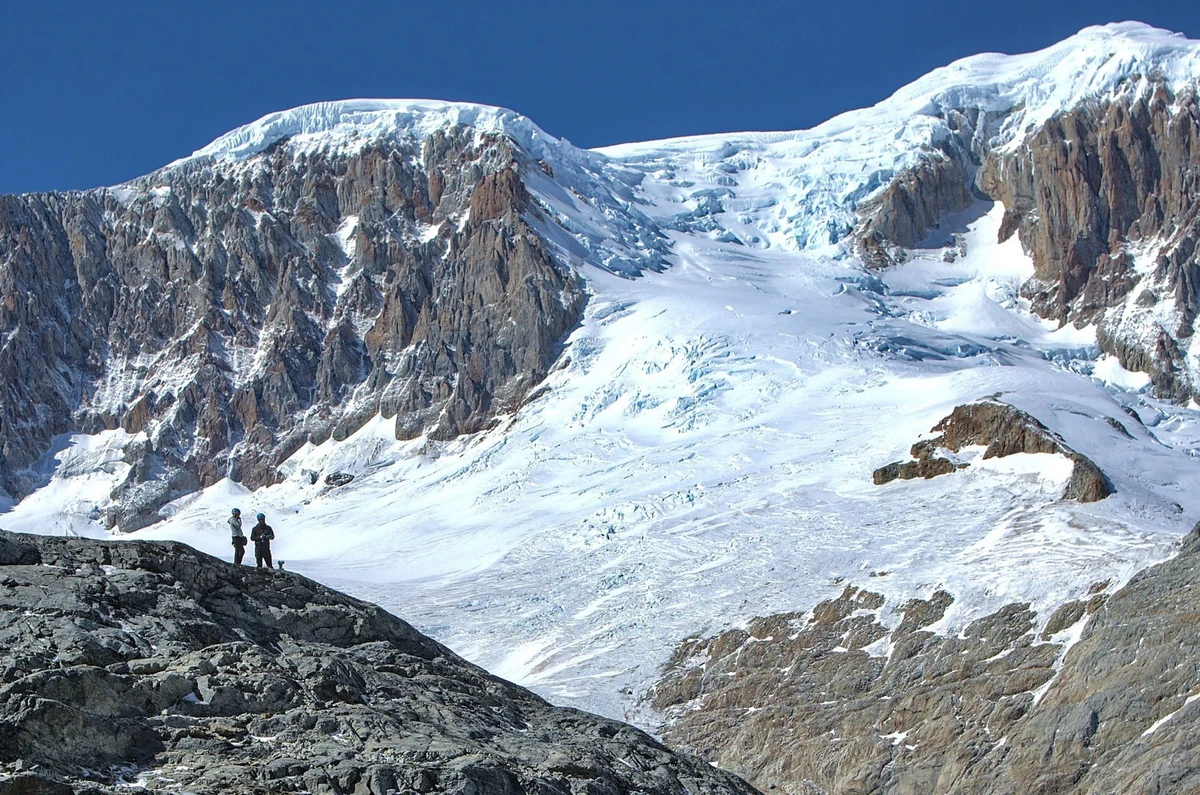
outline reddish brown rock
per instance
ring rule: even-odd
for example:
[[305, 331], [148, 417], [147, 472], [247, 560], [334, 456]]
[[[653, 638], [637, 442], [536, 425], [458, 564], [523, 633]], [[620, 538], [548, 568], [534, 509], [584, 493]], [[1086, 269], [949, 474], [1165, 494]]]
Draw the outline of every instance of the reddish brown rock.
[[931, 430], [940, 436], [918, 442], [909, 449], [914, 461], [892, 463], [873, 471], [873, 481], [878, 486], [898, 479], [929, 478], [952, 472], [967, 465], [957, 465], [938, 454], [939, 449], [957, 452], [968, 446], [985, 446], [984, 459], [1022, 453], [1063, 455], [1073, 462], [1072, 475], [1061, 498], [1089, 502], [1104, 499], [1112, 493], [1112, 487], [1105, 475], [1091, 460], [1067, 446], [1060, 438], [1034, 417], [1006, 403], [990, 400], [958, 406]]
[[[1200, 111], [1194, 86], [1173, 95], [1164, 84], [1144, 92], [1133, 82], [1123, 95], [1107, 101], [1089, 103], [1054, 118], [1033, 134], [1026, 145], [1010, 152], [985, 156], [978, 181], [982, 191], [1004, 202], [1007, 212], [1001, 235], [1016, 233], [1033, 258], [1037, 273], [1022, 289], [1040, 315], [1079, 325], [1098, 320], [1100, 346], [1128, 368], [1149, 373], [1159, 396], [1183, 402], [1196, 394], [1197, 374], [1189, 374], [1179, 349], [1181, 341], [1191, 336], [1197, 310], [1200, 264], [1196, 256], [1200, 235]], [[1140, 280], [1147, 278], [1164, 289], [1177, 312], [1177, 324], [1165, 328], [1145, 322], [1124, 322], [1119, 308]], [[1130, 247], [1152, 241], [1157, 254], [1152, 274], [1136, 273]], [[1144, 303], [1157, 301], [1154, 291], [1139, 297]]]

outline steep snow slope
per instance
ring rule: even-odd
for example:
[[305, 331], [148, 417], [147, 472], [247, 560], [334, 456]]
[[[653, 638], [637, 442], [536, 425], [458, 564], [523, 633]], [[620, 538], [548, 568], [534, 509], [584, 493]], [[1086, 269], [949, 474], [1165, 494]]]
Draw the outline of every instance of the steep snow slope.
[[[852, 582], [885, 594], [887, 619], [905, 598], [945, 588], [957, 598], [940, 630], [954, 633], [973, 618], [1010, 601], [1030, 601], [1040, 612], [1165, 556], [1200, 508], [1200, 426], [1193, 411], [1155, 402], [1137, 377], [1098, 357], [1093, 330], [1056, 329], [1029, 314], [1016, 289], [1033, 269], [1017, 242], [995, 244], [1004, 207], [983, 203], [950, 220], [901, 267], [873, 275], [835, 245], [854, 224], [855, 209], [948, 129], [940, 113], [969, 104], [986, 111], [1021, 109], [992, 134], [1003, 144], [1055, 109], [1154, 69], [1179, 82], [1198, 72], [1195, 44], [1139, 25], [1097, 27], [1042, 53], [1018, 57], [980, 56], [941, 69], [879, 105], [801, 133], [712, 136], [581, 152], [519, 130], [524, 147], [555, 146], [553, 175], [529, 177], [549, 221], [540, 229], [587, 278], [592, 302], [541, 396], [495, 430], [449, 443], [395, 442], [388, 421], [370, 423], [350, 439], [301, 449], [288, 461], [288, 481], [252, 494], [227, 481], [172, 506], [172, 518], [138, 535], [181, 539], [216, 554], [229, 554], [224, 518], [231, 506], [267, 513], [279, 536], [275, 554], [297, 570], [385, 605], [476, 662], [551, 697], [616, 716], [630, 714], [679, 639], [768, 613], [806, 609]], [[928, 481], [872, 485], [871, 470], [896, 459], [956, 405], [996, 393], [1045, 422], [1110, 475], [1118, 494], [1089, 506], [1057, 501], [1069, 470], [1058, 456], [1013, 456]], [[96, 534], [89, 503], [120, 462], [101, 460], [105, 441], [76, 438], [45, 460], [48, 484], [0, 518], [6, 529]], [[355, 135], [391, 134], [392, 114], [425, 113], [420, 103], [367, 103], [271, 116], [197, 153], [231, 163], [287, 134], [338, 147]], [[669, 269], [630, 281], [594, 251], [641, 262], [658, 249], [644, 231], [662, 228], [670, 244]], [[508, 112], [471, 110], [473, 124], [509, 124]], [[333, 471], [355, 475], [351, 484], [330, 489], [322, 478]], [[618, 221], [637, 211], [645, 228], [623, 228]]]

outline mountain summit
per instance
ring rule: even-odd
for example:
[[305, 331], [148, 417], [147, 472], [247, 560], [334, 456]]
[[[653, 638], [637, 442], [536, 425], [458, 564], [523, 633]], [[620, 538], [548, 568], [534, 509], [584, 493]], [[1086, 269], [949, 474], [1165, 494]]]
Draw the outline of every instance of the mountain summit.
[[359, 99], [316, 103], [270, 114], [226, 134], [174, 165], [202, 159], [244, 160], [288, 138], [300, 149], [350, 149], [356, 141], [359, 145], [387, 138], [406, 138], [424, 139], [438, 131], [461, 126], [473, 128], [479, 135], [501, 134], [511, 137], [527, 150], [543, 156], [538, 146], [556, 148], [562, 145], [524, 117], [512, 111], [490, 106], [429, 100], [384, 100]]

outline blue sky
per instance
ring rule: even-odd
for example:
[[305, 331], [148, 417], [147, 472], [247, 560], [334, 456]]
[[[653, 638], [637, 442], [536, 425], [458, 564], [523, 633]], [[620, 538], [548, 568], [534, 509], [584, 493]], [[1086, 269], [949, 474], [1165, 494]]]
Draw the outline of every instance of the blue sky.
[[480, 102], [515, 108], [551, 132], [584, 147], [708, 132], [809, 127], [841, 111], [874, 103], [921, 74], [956, 58], [982, 51], [1023, 52], [1048, 45], [1090, 24], [1135, 18], [1200, 39], [1200, 3], [1184, 0], [959, 2], [831, 2], [618, 0], [589, 3], [513, 2], [468, 0], [292, 2], [46, 2], [6, 2], [0, 14], [0, 192], [83, 188], [122, 182], [185, 155], [226, 131], [275, 110], [321, 100], [357, 97], [418, 97]]

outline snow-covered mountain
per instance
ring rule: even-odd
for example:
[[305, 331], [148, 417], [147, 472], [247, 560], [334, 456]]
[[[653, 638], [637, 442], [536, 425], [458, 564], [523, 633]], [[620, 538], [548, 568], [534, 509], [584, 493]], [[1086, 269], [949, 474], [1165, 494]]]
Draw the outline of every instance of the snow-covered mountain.
[[[14, 498], [0, 522], [8, 530], [105, 535], [107, 520], [226, 555], [225, 517], [232, 506], [269, 515], [286, 565], [388, 607], [473, 661], [562, 702], [657, 727], [664, 717], [647, 697], [681, 642], [777, 614], [803, 615], [852, 586], [873, 594], [855, 607], [892, 632], [917, 600], [949, 599], [932, 630], [947, 639], [1013, 605], [1029, 605], [1036, 637], [1064, 605], [1113, 594], [1137, 571], [1170, 555], [1200, 509], [1200, 423], [1195, 412], [1200, 366], [1192, 349], [1200, 233], [1200, 43], [1132, 22], [1089, 29], [1038, 54], [973, 56], [931, 73], [878, 105], [800, 132], [705, 136], [579, 151], [511, 111], [430, 101], [331, 102], [270, 115], [141, 180], [101, 192], [0, 198], [0, 366], [5, 406], [3, 477]], [[900, 460], [956, 407], [991, 398], [1039, 420], [1058, 445], [1095, 463], [1114, 493], [1093, 503], [1062, 499], [1074, 465], [1063, 453], [985, 454], [986, 443], [942, 450], [944, 475], [875, 485], [872, 472]], [[1085, 629], [1089, 613], [1039, 640], [1067, 649]], [[1014, 695], [1036, 705], [1043, 680]], [[883, 640], [861, 653], [892, 660]]]
[[[549, 137], [510, 111], [424, 102], [347, 102], [297, 109], [233, 132], [193, 156], [124, 186], [87, 192], [4, 197], [0, 248], [4, 253], [3, 388], [14, 419], [0, 426], [0, 487], [19, 500], [44, 481], [67, 432], [120, 431], [123, 481], [97, 509], [107, 525], [129, 531], [154, 521], [163, 504], [229, 477], [254, 488], [279, 480], [279, 465], [306, 442], [345, 437], [379, 414], [394, 418], [397, 438], [447, 439], [480, 430], [520, 404], [558, 356], [564, 335], [578, 323], [585, 297], [576, 262], [627, 275], [662, 267], [665, 240], [629, 199], [634, 175]], [[577, 197], [607, 196], [601, 211]]]

